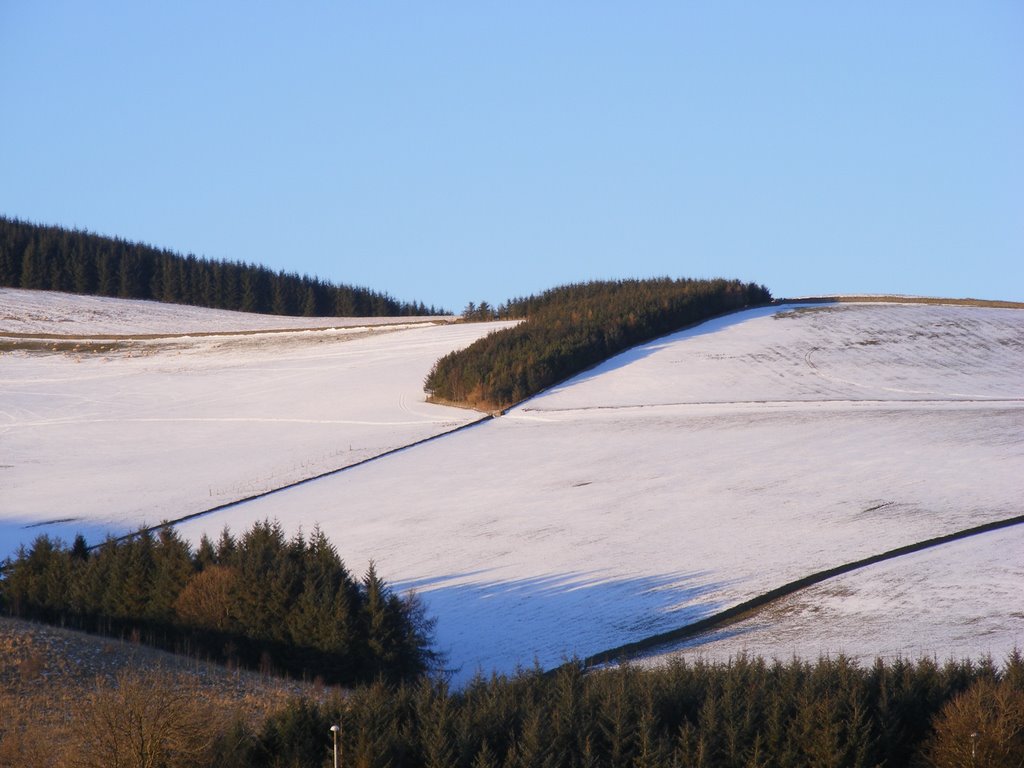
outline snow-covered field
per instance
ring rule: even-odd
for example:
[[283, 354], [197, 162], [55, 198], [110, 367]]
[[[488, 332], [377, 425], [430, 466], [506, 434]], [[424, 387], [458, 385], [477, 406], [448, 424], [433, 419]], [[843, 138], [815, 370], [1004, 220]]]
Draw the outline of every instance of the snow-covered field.
[[378, 318], [290, 317], [244, 313], [148, 301], [123, 301], [102, 297], [0, 288], [0, 333], [38, 335], [51, 334], [79, 337], [103, 335], [146, 335], [151, 334], [174, 335], [206, 333], [233, 333], [289, 329], [304, 329], [388, 325], [422, 321], [450, 321], [451, 317], [407, 318], [382, 317]]
[[[391, 584], [417, 588], [438, 620], [438, 641], [462, 679], [475, 671], [557, 663], [666, 631], [816, 570], [1024, 511], [1024, 311], [895, 303], [764, 308], [730, 316], [631, 350], [493, 421], [296, 488], [185, 523], [181, 528], [190, 538], [274, 516], [290, 530], [321, 525], [356, 572], [372, 557]], [[315, 342], [287, 334], [243, 351], [197, 340], [141, 358], [16, 353], [0, 359], [4, 457], [0, 480], [8, 547], [42, 530], [73, 531], [79, 522], [28, 530], [19, 526], [57, 517], [81, 516], [126, 527], [182, 510], [179, 485], [228, 495], [275, 483], [305, 461], [339, 464], [423, 434], [467, 422], [473, 415], [422, 403], [422, 380], [434, 358], [488, 330], [478, 325], [415, 328], [348, 340]], [[1021, 536], [1008, 533], [980, 536], [964, 578], [926, 579], [935, 593], [961, 590], [966, 612], [990, 622], [974, 645], [961, 625], [934, 612], [941, 601], [903, 596], [879, 608], [866, 596], [855, 603], [883, 630], [897, 613], [901, 627], [878, 641], [878, 653], [1003, 652], [1024, 642]], [[788, 655], [793, 646], [769, 627], [732, 634], [732, 647]], [[966, 542], [878, 568], [958, 569]], [[810, 655], [861, 642], [825, 624], [799, 650]], [[842, 597], [865, 587], [836, 587], [826, 582], [815, 605], [853, 606]], [[49, 485], [63, 485], [75, 514], [54, 509]], [[1011, 588], [989, 589], [990, 568], [1001, 568]], [[843, 578], [851, 584], [872, 585], [871, 569]], [[232, 447], [212, 451], [214, 423]], [[133, 478], [112, 488], [108, 483], [127, 466]], [[869, 632], [855, 650], [872, 656]], [[126, 441], [129, 451], [112, 452], [113, 440]]]
[[[478, 413], [424, 403], [422, 381], [436, 357], [472, 341], [495, 326], [369, 319], [267, 317], [142, 302], [4, 289], [0, 291], [0, 342], [11, 348], [0, 357], [0, 558], [42, 532], [69, 539], [80, 530], [91, 540], [190, 514], [359, 461], [476, 420]], [[77, 340], [56, 353], [49, 346], [65, 340], [45, 337], [58, 331]], [[14, 332], [44, 338], [41, 350], [33, 339], [3, 337]], [[122, 338], [94, 341], [79, 338], [116, 334]], [[261, 332], [236, 333], [248, 327]]]
[[743, 653], [775, 657], [785, 661], [795, 656], [813, 659], [822, 654], [850, 656], [868, 665], [876, 658], [929, 656], [940, 660], [990, 655], [1000, 664], [1013, 644], [1024, 651], [1024, 525], [973, 537], [869, 567], [803, 590], [770, 606], [753, 617], [709, 635], [651, 655], [649, 661], [659, 663], [682, 652], [685, 657], [725, 660]]

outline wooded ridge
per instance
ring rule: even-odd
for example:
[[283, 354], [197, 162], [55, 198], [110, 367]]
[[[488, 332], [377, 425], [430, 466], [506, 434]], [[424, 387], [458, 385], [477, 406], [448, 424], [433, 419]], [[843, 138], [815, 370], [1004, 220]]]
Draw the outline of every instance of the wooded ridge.
[[[712, 317], [743, 308], [770, 303], [772, 294], [764, 286], [726, 279], [704, 280], [662, 278], [658, 279], [586, 282], [555, 288], [536, 296], [511, 300], [492, 312], [494, 317], [505, 319], [525, 318], [521, 324], [491, 334], [438, 360], [424, 383], [429, 399], [487, 410], [501, 410], [523, 400], [630, 347]], [[485, 319], [476, 307], [476, 319]]]
[[35, 224], [0, 216], [0, 286], [132, 299], [144, 299], [229, 310], [293, 316], [420, 316], [449, 314], [446, 310], [416, 302], [403, 302], [367, 288], [331, 284], [314, 277], [275, 271], [255, 264], [210, 260], [82, 231]]

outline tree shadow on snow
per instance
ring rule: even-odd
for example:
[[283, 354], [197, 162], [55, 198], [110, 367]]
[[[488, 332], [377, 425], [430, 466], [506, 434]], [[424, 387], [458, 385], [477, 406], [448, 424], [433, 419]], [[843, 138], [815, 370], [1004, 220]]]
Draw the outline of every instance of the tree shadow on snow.
[[539, 666], [545, 670], [572, 658], [580, 658], [687, 624], [723, 609], [722, 602], [708, 598], [726, 584], [709, 580], [707, 572], [677, 573], [621, 578], [595, 572], [555, 573], [520, 579], [488, 579], [484, 570], [393, 584], [396, 591], [417, 590], [430, 616], [437, 618], [436, 646], [445, 655], [455, 683], [466, 682], [473, 674], [510, 673], [518, 668]]
[[8, 557], [14, 557], [20, 545], [29, 550], [37, 538], [45, 535], [53, 541], [58, 541], [69, 547], [77, 534], [81, 533], [90, 545], [102, 543], [112, 526], [112, 522], [103, 520], [95, 521], [54, 513], [47, 517], [7, 516], [0, 518], [0, 564]]

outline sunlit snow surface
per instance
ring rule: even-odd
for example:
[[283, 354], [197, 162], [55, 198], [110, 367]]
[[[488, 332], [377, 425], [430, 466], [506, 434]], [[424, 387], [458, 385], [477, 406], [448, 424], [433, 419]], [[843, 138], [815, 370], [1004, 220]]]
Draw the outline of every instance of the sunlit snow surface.
[[[461, 681], [473, 673], [583, 656], [679, 626], [811, 572], [944, 533], [1024, 513], [1024, 311], [927, 305], [846, 304], [754, 310], [727, 317], [637, 348], [513, 410], [507, 416], [309, 484], [183, 524], [187, 536], [243, 529], [259, 518], [277, 518], [291, 531], [321, 524], [357, 572], [372, 558], [391, 584], [417, 588], [438, 620], [437, 639]], [[372, 444], [374, 451], [421, 434], [408, 421], [437, 432], [472, 417], [422, 403], [421, 383], [434, 358], [485, 331], [477, 325], [417, 328], [346, 341], [282, 342], [236, 351], [195, 347], [138, 358], [75, 361], [67, 355], [5, 355], [0, 361], [5, 475], [29, 479], [20, 503], [50, 494], [42, 482], [67, 484], [92, 517], [130, 522], [173, 516], [178, 485], [200, 468], [207, 473], [195, 487], [222, 491], [271, 484], [312, 458], [327, 464]], [[734, 631], [718, 648], [772, 654], [839, 652], [845, 643], [862, 656], [883, 653], [1004, 652], [1024, 642], [1023, 536], [1008, 530], [862, 571], [807, 592], [776, 615], [834, 615], [847, 621], [803, 621], [796, 646], [782, 621]], [[214, 438], [196, 429], [169, 439], [143, 418], [189, 419], [196, 411], [211, 419], [282, 419], [256, 437], [224, 429]], [[9, 542], [31, 538], [23, 524], [69, 514], [37, 506], [12, 515], [10, 480], [1, 480]], [[125, 440], [148, 458], [119, 455], [87, 424], [61, 431], [35, 424], [49, 419], [110, 420], [108, 440]], [[96, 500], [100, 488], [127, 465], [134, 475]], [[354, 421], [375, 422], [366, 440], [352, 438]], [[887, 579], [914, 589], [869, 591]], [[868, 616], [876, 628], [857, 637], [842, 628], [868, 626]], [[194, 452], [218, 457], [212, 466], [188, 457]], [[201, 395], [208, 377], [223, 395]], [[85, 364], [104, 379], [74, 375]], [[977, 636], [968, 631], [971, 620], [987, 622]], [[209, 448], [229, 436], [231, 450]], [[136, 380], [146, 363], [159, 371]], [[424, 353], [413, 365], [410, 346]]]
[[746, 620], [694, 640], [652, 653], [643, 663], [661, 663], [678, 655], [723, 661], [743, 653], [769, 655], [783, 660], [798, 657], [814, 659], [823, 654], [835, 656], [841, 653], [868, 664], [876, 658], [888, 659], [927, 656], [943, 661], [952, 658], [976, 658], [990, 654], [997, 663], [1003, 661], [1010, 647], [1024, 648], [1024, 525], [970, 538], [880, 564], [816, 585], [779, 601]]
[[[493, 327], [404, 318], [280, 318], [161, 304], [0, 289], [0, 341], [8, 350], [0, 358], [0, 557], [42, 532], [69, 538], [81, 530], [91, 540], [190, 514], [342, 467], [474, 421], [479, 413], [425, 403], [421, 382], [437, 357], [469, 343]], [[49, 349], [59, 341], [62, 352]]]

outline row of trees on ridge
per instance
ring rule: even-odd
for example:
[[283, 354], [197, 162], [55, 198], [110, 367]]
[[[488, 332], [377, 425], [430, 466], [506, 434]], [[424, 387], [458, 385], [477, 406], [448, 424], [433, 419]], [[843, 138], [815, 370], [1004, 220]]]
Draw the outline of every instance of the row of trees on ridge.
[[294, 316], [401, 316], [446, 314], [445, 310], [415, 302], [401, 302], [385, 294], [365, 288], [332, 284], [312, 277], [274, 271], [258, 265], [239, 262], [216, 261], [87, 232], [34, 224], [0, 216], [0, 287], [49, 290], [132, 299], [144, 299], [230, 310]]
[[539, 295], [511, 300], [495, 310], [488, 306], [471, 304], [466, 311], [470, 319], [524, 319], [519, 325], [492, 333], [463, 349], [440, 358], [426, 379], [425, 390], [434, 401], [449, 402], [485, 409], [503, 409], [632, 346], [719, 314], [771, 302], [771, 294], [764, 286], [724, 280], [661, 279], [586, 282], [552, 289]]

